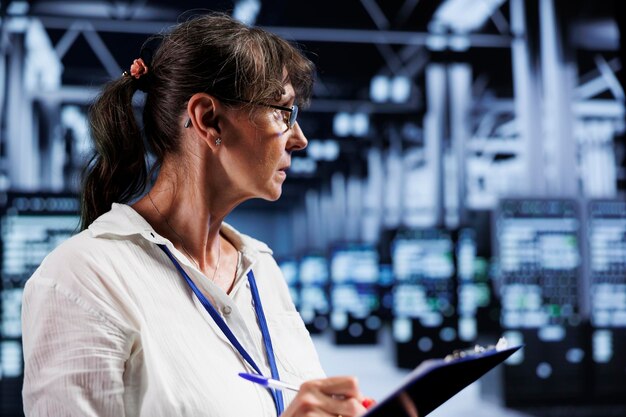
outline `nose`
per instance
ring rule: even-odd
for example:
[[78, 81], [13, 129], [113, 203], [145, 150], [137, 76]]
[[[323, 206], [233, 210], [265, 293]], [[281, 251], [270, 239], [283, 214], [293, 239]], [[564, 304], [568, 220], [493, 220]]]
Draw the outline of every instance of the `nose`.
[[308, 144], [308, 140], [301, 129], [297, 121], [292, 128], [292, 134], [287, 144], [287, 151], [297, 151], [305, 149]]

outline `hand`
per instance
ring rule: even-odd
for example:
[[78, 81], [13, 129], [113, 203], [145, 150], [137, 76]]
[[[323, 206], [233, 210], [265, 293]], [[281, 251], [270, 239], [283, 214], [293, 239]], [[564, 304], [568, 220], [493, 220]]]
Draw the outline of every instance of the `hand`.
[[330, 377], [332, 378], [321, 379], [308, 381], [302, 384], [298, 393], [291, 404], [280, 417], [358, 417], [365, 413], [367, 407], [364, 407], [363, 402], [369, 400], [362, 396], [359, 390], [356, 378], [352, 377]]

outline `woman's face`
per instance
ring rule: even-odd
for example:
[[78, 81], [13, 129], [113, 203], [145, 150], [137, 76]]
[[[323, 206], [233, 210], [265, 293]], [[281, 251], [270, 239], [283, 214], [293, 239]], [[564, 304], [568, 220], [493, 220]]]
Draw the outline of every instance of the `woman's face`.
[[[229, 180], [230, 185], [236, 190], [243, 193], [244, 198], [261, 198], [272, 201], [278, 199], [282, 192], [282, 185], [286, 178], [286, 172], [291, 163], [291, 152], [304, 149], [307, 145], [307, 140], [297, 122], [292, 126], [288, 127], [289, 112], [261, 105], [257, 105], [252, 117], [247, 109], [234, 109], [233, 117], [229, 117], [225, 124], [226, 129], [222, 131], [221, 157], [224, 170]], [[288, 82], [285, 86], [285, 93], [278, 102], [266, 103], [290, 108], [295, 102], [295, 93], [292, 84]]]

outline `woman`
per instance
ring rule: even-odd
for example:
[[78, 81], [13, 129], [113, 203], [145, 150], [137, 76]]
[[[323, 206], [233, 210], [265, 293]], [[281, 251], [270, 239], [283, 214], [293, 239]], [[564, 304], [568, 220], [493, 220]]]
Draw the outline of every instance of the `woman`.
[[[347, 377], [324, 378], [314, 347], [290, 299], [286, 285], [268, 247], [222, 222], [239, 203], [251, 198], [279, 199], [292, 152], [306, 148], [307, 141], [297, 122], [298, 106], [306, 103], [311, 93], [313, 65], [283, 39], [257, 28], [250, 28], [224, 15], [210, 15], [186, 21], [164, 35], [152, 61], [135, 60], [130, 72], [107, 85], [89, 115], [97, 152], [88, 169], [82, 195], [82, 231], [50, 254], [26, 285], [23, 306], [25, 377], [23, 396], [26, 416], [285, 416], [356, 416], [365, 412], [355, 379]], [[137, 88], [146, 92], [143, 125], [144, 136], [158, 162], [159, 174], [149, 192], [130, 205], [143, 191], [148, 175], [142, 131], [133, 117], [132, 98]], [[239, 378], [239, 372], [260, 373], [302, 386], [298, 393], [271, 391]]]

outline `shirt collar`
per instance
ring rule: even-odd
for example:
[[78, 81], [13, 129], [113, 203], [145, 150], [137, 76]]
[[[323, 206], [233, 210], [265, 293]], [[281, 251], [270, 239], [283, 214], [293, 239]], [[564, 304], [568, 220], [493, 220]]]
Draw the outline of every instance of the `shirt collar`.
[[[102, 238], [114, 239], [127, 238], [138, 235], [149, 241], [158, 244], [172, 244], [169, 240], [159, 235], [146, 220], [129, 205], [123, 204], [113, 203], [110, 211], [97, 218], [88, 228], [93, 237]], [[264, 243], [239, 232], [234, 228], [226, 223], [222, 223], [221, 234], [227, 239], [244, 255], [252, 258], [259, 253], [267, 253], [272, 254], [272, 250]]]

